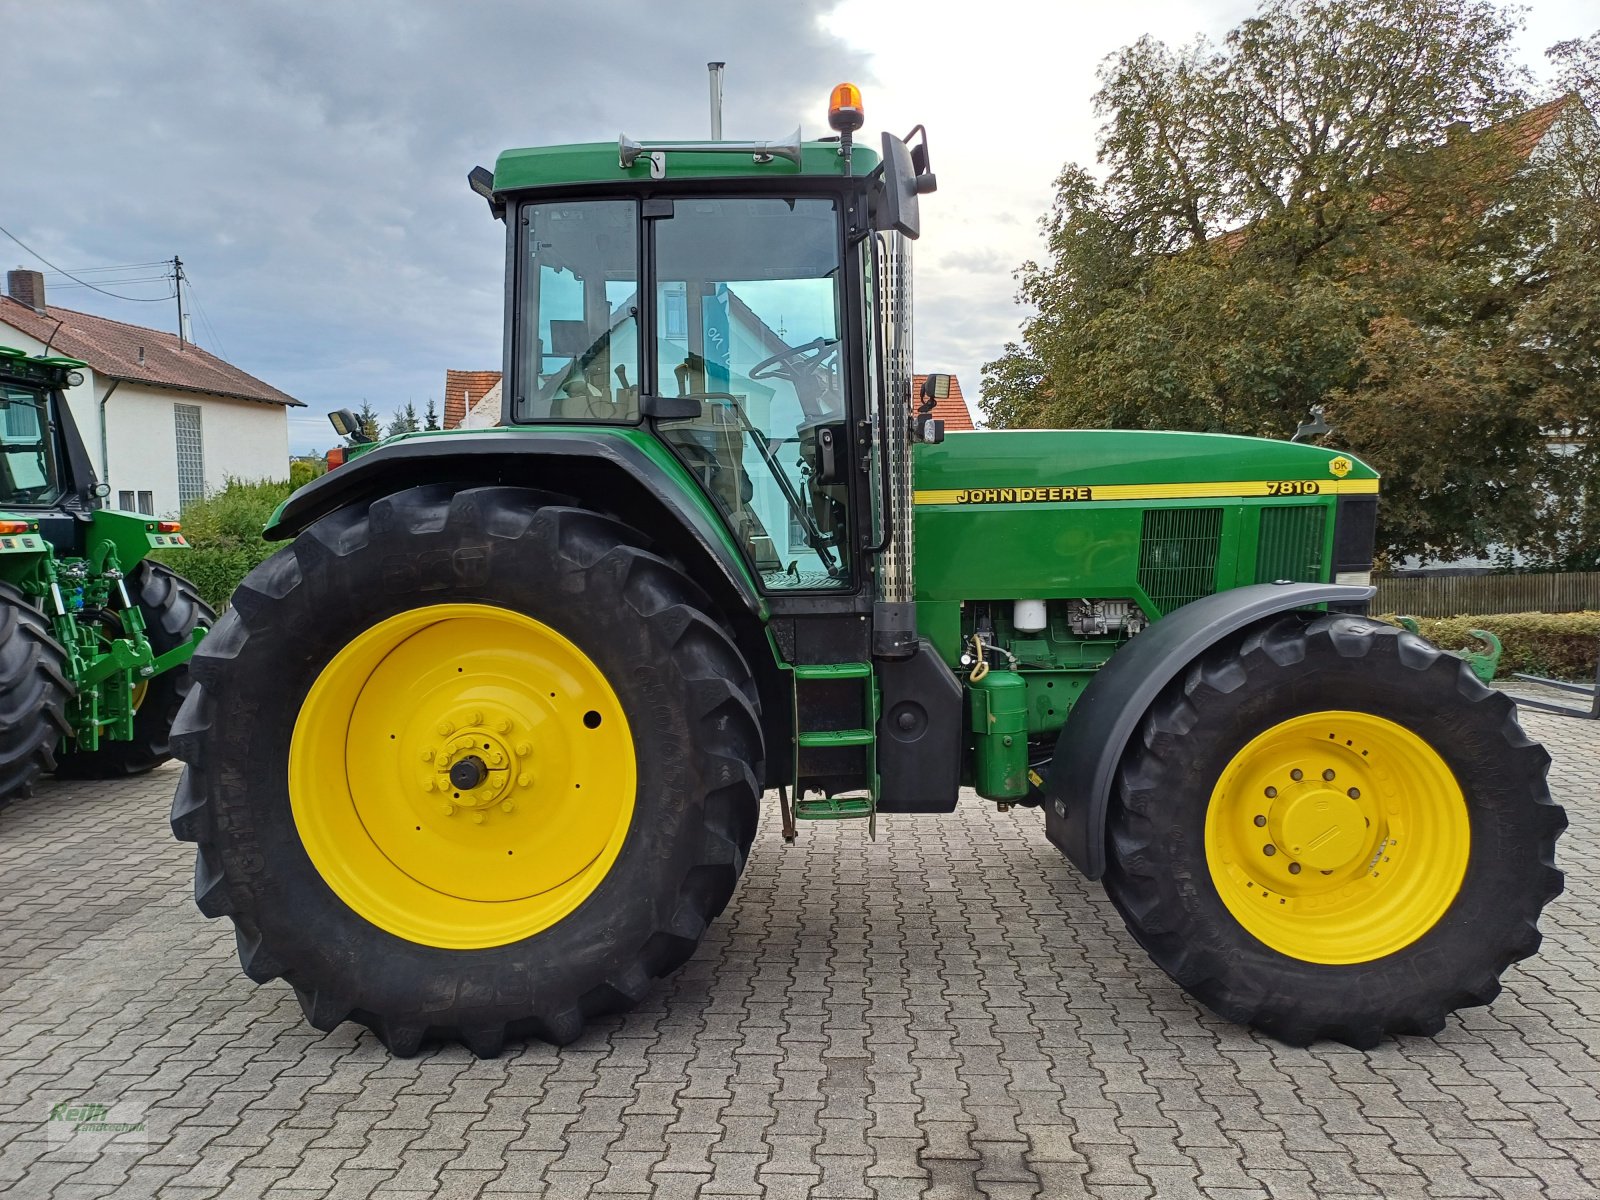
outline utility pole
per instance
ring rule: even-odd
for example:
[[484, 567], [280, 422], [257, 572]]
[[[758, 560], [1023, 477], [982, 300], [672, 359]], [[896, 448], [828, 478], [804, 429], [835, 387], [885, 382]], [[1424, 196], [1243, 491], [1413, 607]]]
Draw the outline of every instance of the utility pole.
[[181, 259], [175, 254], [172, 261], [174, 273], [175, 293], [177, 301], [178, 315], [178, 336], [181, 350], [185, 347], [184, 316], [181, 286], [183, 279]]

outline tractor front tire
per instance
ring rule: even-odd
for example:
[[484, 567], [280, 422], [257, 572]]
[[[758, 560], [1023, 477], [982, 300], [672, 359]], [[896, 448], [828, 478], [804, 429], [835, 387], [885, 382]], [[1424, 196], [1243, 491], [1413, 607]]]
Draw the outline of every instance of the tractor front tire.
[[1455, 1009], [1490, 1003], [1508, 966], [1537, 950], [1539, 913], [1562, 889], [1553, 848], [1567, 820], [1546, 787], [1547, 753], [1521, 731], [1511, 699], [1477, 681], [1466, 664], [1411, 634], [1365, 617], [1294, 614], [1255, 627], [1205, 654], [1152, 705], [1123, 760], [1111, 814], [1107, 890], [1137, 940], [1178, 984], [1218, 1014], [1296, 1046], [1327, 1037], [1366, 1049], [1390, 1034], [1435, 1034]]
[[[69, 779], [112, 779], [145, 773], [171, 759], [170, 730], [192, 685], [187, 663], [150, 678], [137, 698], [133, 739], [124, 742], [103, 738], [95, 751], [79, 751], [70, 743], [58, 758], [56, 775]], [[148, 642], [158, 656], [188, 642], [196, 628], [209, 628], [217, 618], [192, 583], [162, 564], [142, 559], [124, 581], [131, 601], [140, 609]]]
[[196, 682], [173, 739], [187, 766], [172, 808], [175, 835], [198, 843], [195, 894], [202, 913], [233, 919], [243, 970], [258, 983], [280, 976], [293, 986], [311, 1025], [327, 1031], [348, 1020], [370, 1027], [395, 1055], [413, 1055], [425, 1040], [459, 1039], [477, 1056], [496, 1056], [509, 1036], [570, 1043], [594, 1014], [627, 1010], [688, 957], [733, 893], [755, 831], [763, 750], [753, 676], [699, 588], [625, 524], [557, 497], [520, 488], [422, 486], [326, 517], [252, 572], [192, 662]]
[[66, 652], [53, 636], [44, 617], [19, 591], [7, 584], [0, 584], [0, 809], [13, 800], [28, 797], [40, 775], [55, 769], [58, 746], [70, 730], [66, 713], [73, 689], [67, 678]]

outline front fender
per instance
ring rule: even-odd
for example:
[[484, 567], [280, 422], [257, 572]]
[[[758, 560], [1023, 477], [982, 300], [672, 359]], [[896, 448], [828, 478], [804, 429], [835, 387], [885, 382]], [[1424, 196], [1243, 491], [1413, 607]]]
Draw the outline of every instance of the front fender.
[[1122, 755], [1142, 718], [1161, 691], [1204, 651], [1229, 635], [1267, 617], [1316, 605], [1358, 603], [1371, 597], [1375, 589], [1365, 586], [1286, 582], [1252, 585], [1215, 593], [1178, 608], [1149, 627], [1116, 652], [1097, 673], [1074, 706], [1058, 737], [1046, 787], [1046, 831], [1049, 838], [1089, 879], [1101, 879], [1106, 867], [1106, 816], [1111, 791]]

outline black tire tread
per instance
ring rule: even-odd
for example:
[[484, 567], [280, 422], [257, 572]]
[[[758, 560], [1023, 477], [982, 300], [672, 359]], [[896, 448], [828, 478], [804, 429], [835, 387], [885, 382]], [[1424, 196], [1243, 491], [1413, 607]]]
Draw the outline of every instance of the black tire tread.
[[44, 617], [16, 587], [0, 582], [0, 809], [15, 799], [28, 798], [41, 775], [56, 769], [60, 745], [71, 731], [66, 712], [75, 690], [67, 677], [67, 656]]

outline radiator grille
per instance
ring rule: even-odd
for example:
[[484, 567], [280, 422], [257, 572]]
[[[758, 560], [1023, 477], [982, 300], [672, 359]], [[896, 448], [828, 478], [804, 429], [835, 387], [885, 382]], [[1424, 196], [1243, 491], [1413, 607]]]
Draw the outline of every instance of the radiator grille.
[[1261, 583], [1282, 580], [1313, 582], [1323, 579], [1326, 508], [1320, 505], [1268, 506], [1261, 511], [1256, 581]]
[[1216, 590], [1216, 571], [1222, 516], [1221, 508], [1149, 509], [1144, 513], [1138, 582], [1163, 614]]

